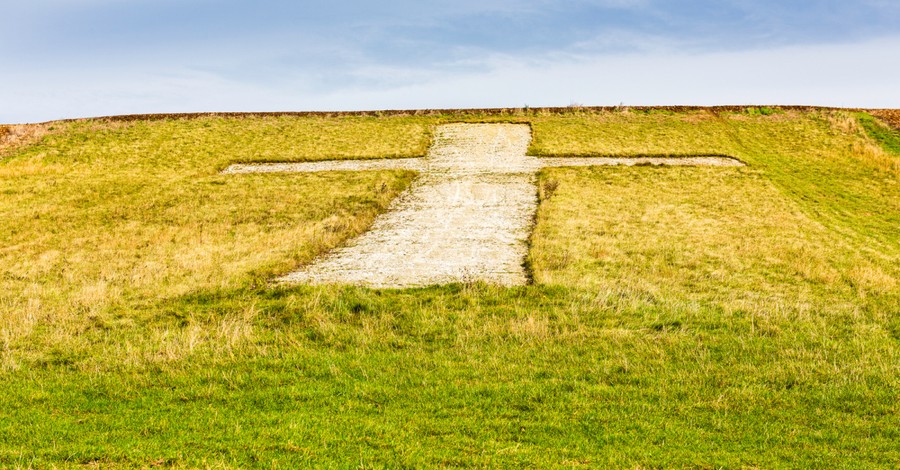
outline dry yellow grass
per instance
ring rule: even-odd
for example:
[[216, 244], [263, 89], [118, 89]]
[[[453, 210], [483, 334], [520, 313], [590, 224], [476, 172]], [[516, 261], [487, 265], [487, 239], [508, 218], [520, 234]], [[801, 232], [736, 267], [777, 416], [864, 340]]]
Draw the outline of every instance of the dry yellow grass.
[[848, 135], [859, 136], [860, 138], [853, 141], [850, 145], [850, 153], [865, 163], [870, 163], [887, 172], [900, 176], [900, 158], [893, 155], [872, 138], [867, 135], [858, 118], [850, 113], [840, 112], [832, 112], [825, 115], [834, 128]]
[[0, 125], [0, 159], [17, 149], [37, 142], [46, 135], [52, 132], [50, 124], [20, 124], [16, 125]]
[[839, 238], [801, 212], [780, 191], [753, 169], [653, 168], [585, 170], [573, 169], [544, 170], [543, 181], [554, 181], [558, 187], [553, 196], [542, 201], [532, 252], [535, 282], [625, 292], [672, 300], [720, 302], [724, 307], [760, 313], [770, 311], [773, 304], [788, 305], [797, 310], [830, 308], [831, 296], [822, 296], [823, 291], [843, 292], [852, 284], [866, 290], [886, 293], [895, 288], [896, 278], [870, 261], [852, 254], [853, 250]]
[[217, 169], [238, 159], [313, 159], [419, 153], [432, 121], [479, 120], [478, 116], [328, 121], [356, 134], [339, 151], [314, 138], [319, 121], [267, 119], [75, 124], [0, 162], [0, 221], [12, 221], [0, 233], [0, 377], [0, 466], [229, 467], [328, 465], [406, 467], [483, 466], [780, 467], [890, 466], [897, 461], [900, 312], [900, 195], [897, 175], [864, 150], [871, 143], [846, 116], [817, 112], [678, 113], [629, 111], [600, 113], [581, 110], [568, 115], [520, 113], [483, 119], [532, 122], [535, 154], [728, 153], [750, 165], [742, 169], [660, 168], [553, 169], [541, 175], [541, 206], [532, 249], [533, 287], [503, 288], [475, 283], [396, 291], [322, 286], [266, 287], [267, 280], [359, 230], [410, 180], [407, 173], [218, 176]]
[[[13, 365], [12, 351], [23, 348], [42, 352], [78, 341], [80, 331], [114, 322], [133, 322], [141, 306], [199, 291], [214, 291], [267, 282], [276, 273], [285, 272], [365, 230], [380, 211], [412, 180], [410, 172], [331, 173], [312, 175], [218, 175], [217, 170], [234, 160], [281, 156], [287, 159], [315, 159], [417, 154], [429, 139], [426, 125], [416, 122], [363, 119], [204, 119], [189, 121], [118, 123], [85, 122], [62, 124], [38, 143], [13, 152], [0, 164], [0, 216], [6, 228], [0, 234], [0, 351], [7, 366]], [[234, 323], [202, 334], [215, 337], [247, 334]], [[196, 340], [175, 341], [166, 335], [156, 339], [190, 350]], [[25, 340], [42, 328], [41, 345]], [[116, 309], [132, 312], [118, 319]]]

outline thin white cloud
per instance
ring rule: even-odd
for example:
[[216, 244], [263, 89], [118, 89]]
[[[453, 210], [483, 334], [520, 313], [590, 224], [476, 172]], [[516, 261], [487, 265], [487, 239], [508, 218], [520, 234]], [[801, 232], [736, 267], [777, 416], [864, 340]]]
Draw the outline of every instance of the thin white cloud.
[[310, 98], [309, 107], [324, 109], [337, 102], [350, 109], [475, 107], [562, 106], [575, 102], [587, 105], [659, 105], [672, 104], [707, 105], [730, 104], [801, 104], [848, 107], [900, 107], [900, 96], [896, 92], [896, 84], [900, 82], [900, 64], [883, 59], [893, 51], [900, 50], [900, 38], [847, 45], [790, 47], [775, 50], [705, 54], [628, 55], [602, 56], [557, 62], [547, 58], [542, 64], [521, 63], [509, 60], [497, 65], [488, 73], [439, 77], [430, 82], [374, 92], [362, 89], [343, 90], [338, 94]]
[[549, 54], [538, 57], [491, 55], [473, 59], [464, 70], [375, 66], [353, 69], [355, 81], [325, 89], [312, 82], [322, 80], [297, 70], [270, 85], [227, 78], [215, 73], [181, 70], [148, 73], [142, 70], [98, 70], [70, 74], [62, 87], [59, 78], [19, 71], [4, 76], [19, 86], [0, 86], [0, 122], [20, 122], [100, 115], [157, 112], [323, 110], [545, 106], [563, 106], [575, 102], [586, 105], [747, 104], [801, 104], [852, 107], [899, 107], [900, 61], [885, 60], [900, 51], [900, 36], [851, 44], [783, 47], [777, 49], [719, 53], [661, 52], [621, 54]]

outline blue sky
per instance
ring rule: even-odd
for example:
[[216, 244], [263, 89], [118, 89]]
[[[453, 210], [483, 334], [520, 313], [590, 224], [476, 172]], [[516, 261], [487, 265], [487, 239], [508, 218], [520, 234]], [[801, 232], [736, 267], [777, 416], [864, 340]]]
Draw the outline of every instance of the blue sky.
[[568, 0], [343, 1], [127, 0], [7, 0], [0, 23], [0, 122], [33, 122], [60, 118], [152, 112], [321, 110], [592, 105], [713, 104], [800, 104], [900, 108], [900, 0], [757, 0]]

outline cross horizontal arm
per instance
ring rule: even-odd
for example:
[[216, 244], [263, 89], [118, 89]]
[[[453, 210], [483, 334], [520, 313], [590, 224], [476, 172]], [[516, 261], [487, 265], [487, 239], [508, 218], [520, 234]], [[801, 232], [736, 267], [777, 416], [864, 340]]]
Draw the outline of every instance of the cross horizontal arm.
[[403, 169], [420, 171], [425, 168], [421, 158], [402, 158], [396, 159], [350, 160], [336, 160], [309, 162], [277, 163], [242, 164], [232, 164], [221, 172], [224, 174], [267, 173], [288, 173], [311, 172], [344, 171], [381, 170]]
[[375, 219], [371, 229], [346, 245], [278, 281], [316, 284], [343, 283], [394, 288], [479, 280], [502, 285], [520, 285], [529, 282], [524, 266], [529, 248], [528, 240], [537, 207], [536, 174], [543, 167], [633, 165], [743, 167], [739, 160], [719, 155], [617, 157], [613, 156], [540, 158], [526, 155], [531, 136], [530, 127], [520, 124], [447, 124], [436, 128], [434, 141], [426, 158], [367, 160], [342, 160], [311, 162], [230, 165], [223, 173], [311, 172], [404, 169], [417, 171], [421, 174], [404, 193], [393, 201], [389, 210]]
[[542, 167], [568, 167], [591, 166], [632, 166], [641, 165], [664, 166], [705, 166], [728, 167], [741, 167], [746, 165], [742, 162], [734, 158], [721, 156], [688, 156], [686, 157], [560, 157], [540, 158], [536, 159]]

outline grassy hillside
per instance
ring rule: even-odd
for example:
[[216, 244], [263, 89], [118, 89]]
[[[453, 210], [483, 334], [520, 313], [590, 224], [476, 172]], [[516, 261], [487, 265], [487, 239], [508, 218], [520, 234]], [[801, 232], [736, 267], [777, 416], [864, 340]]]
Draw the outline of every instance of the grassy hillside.
[[[410, 466], [893, 467], [900, 457], [900, 187], [900, 154], [892, 144], [897, 132], [866, 115], [827, 111], [674, 112], [577, 112], [491, 116], [210, 118], [124, 123], [88, 122], [60, 124], [37, 144], [7, 152], [0, 164], [0, 322], [0, 466], [168, 466], [179, 467]], [[461, 120], [531, 122], [533, 155], [729, 154], [749, 164], [744, 168], [552, 168], [540, 174], [541, 201], [529, 261], [536, 285], [510, 289], [474, 284], [394, 291], [343, 287], [270, 288], [265, 281], [306, 261], [363, 230], [413, 176], [403, 172], [338, 173], [309, 175], [217, 175], [230, 162], [422, 155], [434, 124]]]

